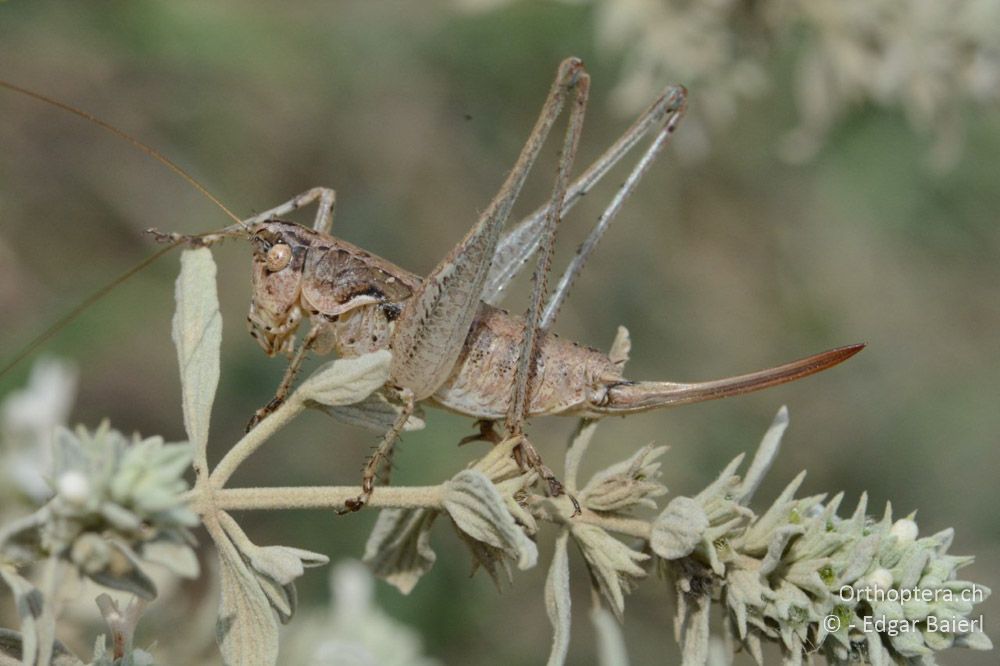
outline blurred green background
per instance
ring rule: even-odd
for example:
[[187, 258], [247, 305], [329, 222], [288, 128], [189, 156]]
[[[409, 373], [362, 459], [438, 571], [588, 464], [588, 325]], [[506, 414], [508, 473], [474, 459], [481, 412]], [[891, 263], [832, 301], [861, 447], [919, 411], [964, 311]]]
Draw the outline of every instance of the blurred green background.
[[[866, 341], [869, 349], [842, 366], [807, 380], [753, 395], [617, 420], [603, 425], [587, 462], [592, 471], [624, 457], [648, 441], [671, 445], [663, 467], [672, 494], [695, 494], [737, 453], [754, 448], [780, 404], [788, 404], [793, 422], [759, 502], [768, 502], [801, 468], [810, 471], [801, 494], [846, 491], [848, 508], [866, 490], [875, 514], [890, 499], [899, 517], [917, 509], [922, 535], [956, 527], [954, 552], [978, 557], [964, 577], [995, 588], [1000, 545], [998, 434], [1000, 430], [1000, 225], [1000, 114], [995, 107], [945, 100], [967, 137], [947, 166], [933, 165], [934, 128], [918, 132], [900, 106], [860, 102], [845, 108], [809, 160], [790, 165], [779, 149], [798, 122], [795, 64], [809, 46], [808, 34], [754, 55], [770, 82], [765, 94], [740, 96], [726, 122], [714, 124], [698, 85], [668, 67], [646, 98], [671, 81], [690, 86], [692, 119], [644, 181], [584, 273], [555, 327], [561, 334], [606, 349], [620, 323], [632, 333], [631, 377], [693, 381], [746, 372], [846, 343]], [[634, 57], [599, 38], [610, 11], [585, 3], [500, 3], [483, 9], [449, 3], [355, 2], [152, 2], [62, 3], [11, 1], [0, 4], [0, 76], [72, 103], [143, 139], [190, 170], [235, 211], [249, 215], [318, 184], [338, 190], [334, 233], [420, 274], [428, 271], [484, 209], [511, 166], [563, 56], [582, 56], [594, 80], [580, 163], [591, 160], [630, 123], [616, 90]], [[5, 92], [0, 97], [0, 348], [6, 357], [81, 298], [153, 250], [146, 227], [195, 233], [227, 224], [220, 212], [154, 161], [79, 119]], [[76, 361], [82, 382], [73, 420], [93, 426], [107, 415], [118, 429], [182, 439], [179, 386], [169, 331], [177, 257], [172, 255], [135, 278], [59, 334], [44, 350]], [[438, 524], [433, 534], [438, 563], [407, 598], [380, 584], [379, 600], [392, 615], [420, 629], [430, 653], [450, 664], [537, 664], [547, 655], [550, 634], [542, 595], [545, 567], [520, 574], [502, 595], [482, 573], [467, 581], [471, 560], [449, 530]], [[223, 374], [213, 422], [214, 457], [238, 437], [249, 415], [272, 396], [285, 362], [266, 358], [243, 328], [249, 293], [247, 246], [232, 242], [217, 251], [225, 328]], [[267, 485], [354, 483], [373, 436], [309, 413], [251, 461], [235, 483]], [[360, 557], [374, 512], [338, 518], [328, 512], [245, 515], [251, 538], [327, 552], [334, 559]], [[470, 420], [430, 411], [428, 429], [404, 438], [394, 483], [438, 483], [485, 449], [454, 446], [471, 428]], [[634, 665], [674, 663], [672, 594], [662, 582], [647, 581], [627, 602], [625, 631]], [[564, 264], [623, 176], [621, 169], [566, 218], [556, 259]], [[569, 663], [594, 663], [584, 568], [574, 560], [575, 635]], [[532, 422], [531, 433], [556, 468], [573, 421], [551, 418]], [[546, 197], [555, 165], [553, 146], [530, 180], [516, 212], [525, 214]], [[325, 575], [312, 571], [299, 587], [306, 603], [321, 603], [326, 593]], [[941, 658], [947, 664], [996, 664], [996, 655], [952, 651]], [[993, 640], [1000, 636], [1000, 605], [992, 599], [980, 607]], [[2, 393], [22, 384], [30, 363], [0, 381]], [[539, 538], [543, 562], [551, 552], [551, 533]], [[169, 645], [151, 621], [143, 629]]]

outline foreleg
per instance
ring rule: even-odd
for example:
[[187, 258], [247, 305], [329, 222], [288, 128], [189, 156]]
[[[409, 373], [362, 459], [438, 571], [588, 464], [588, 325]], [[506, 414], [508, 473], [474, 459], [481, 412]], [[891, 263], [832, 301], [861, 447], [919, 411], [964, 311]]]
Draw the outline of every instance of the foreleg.
[[263, 407], [257, 410], [246, 426], [246, 433], [258, 425], [261, 421], [277, 409], [287, 398], [294, 380], [301, 367], [307, 353], [317, 338], [322, 329], [321, 325], [314, 325], [305, 337], [287, 367], [282, 380], [273, 398]]

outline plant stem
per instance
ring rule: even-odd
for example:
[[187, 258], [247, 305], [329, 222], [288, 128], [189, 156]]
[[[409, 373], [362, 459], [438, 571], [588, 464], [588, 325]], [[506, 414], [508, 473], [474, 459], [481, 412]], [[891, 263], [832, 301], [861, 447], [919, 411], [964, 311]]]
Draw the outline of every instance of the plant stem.
[[[342, 509], [346, 500], [356, 497], [362, 493], [361, 487], [352, 486], [334, 487], [282, 487], [219, 489], [212, 493], [212, 502], [218, 510], [271, 510], [317, 508]], [[441, 486], [405, 487], [387, 487], [376, 488], [367, 502], [367, 506], [379, 508], [441, 508]], [[197, 511], [199, 502], [195, 499], [193, 508]]]
[[[223, 511], [309, 509], [343, 509], [345, 501], [361, 494], [361, 488], [354, 486], [330, 486], [326, 487], [280, 487], [217, 489], [211, 492], [211, 499], [201, 500], [198, 492], [190, 495], [193, 510], [203, 513], [202, 507], [211, 504], [215, 509]], [[651, 524], [643, 519], [607, 516], [585, 509], [579, 516], [567, 517], [544, 497], [535, 501], [529, 501], [534, 517], [545, 521], [570, 525], [575, 521], [594, 525], [621, 534], [638, 538], [650, 539]], [[367, 504], [371, 508], [428, 509], [441, 509], [442, 486], [390, 487], [376, 487]]]

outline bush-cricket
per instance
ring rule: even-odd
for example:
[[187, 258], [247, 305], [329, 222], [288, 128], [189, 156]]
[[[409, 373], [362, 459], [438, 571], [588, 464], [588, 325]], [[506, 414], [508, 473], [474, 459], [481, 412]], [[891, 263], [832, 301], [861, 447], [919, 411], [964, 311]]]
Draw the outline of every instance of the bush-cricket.
[[[589, 78], [580, 60], [571, 57], [561, 64], [535, 126], [501, 189], [464, 238], [423, 279], [330, 234], [335, 198], [333, 190], [316, 187], [277, 207], [241, 221], [192, 178], [154, 150], [93, 117], [37, 94], [28, 94], [81, 115], [127, 139], [180, 174], [236, 220], [223, 230], [199, 235], [157, 234], [171, 246], [214, 243], [228, 237], [249, 238], [253, 249], [253, 288], [248, 322], [251, 333], [269, 355], [286, 354], [292, 360], [273, 401], [254, 416], [251, 427], [284, 399], [307, 352], [349, 357], [387, 347], [393, 354], [391, 374], [382, 394], [397, 407], [398, 414], [364, 469], [361, 495], [347, 503], [347, 510], [359, 510], [371, 493], [377, 473], [389, 460], [396, 440], [419, 403], [430, 403], [480, 420], [483, 438], [499, 439], [490, 424], [503, 418], [507, 436], [520, 438], [521, 465], [537, 469], [556, 495], [562, 489], [522, 432], [526, 417], [556, 414], [595, 418], [735, 395], [798, 379], [835, 365], [861, 350], [862, 345], [846, 346], [758, 372], [702, 383], [631, 381], [622, 376], [620, 360], [548, 333], [573, 281], [608, 226], [669, 139], [683, 114], [687, 93], [682, 87], [669, 86], [613, 145], [574, 181], [570, 179], [588, 96]], [[546, 301], [546, 281], [557, 227], [563, 215], [647, 134], [653, 138]], [[504, 234], [503, 229], [528, 174], [557, 119], [569, 107], [556, 180], [549, 201]], [[506, 286], [536, 250], [539, 254], [529, 310], [523, 319], [496, 308]], [[315, 202], [318, 212], [312, 229], [280, 220], [280, 216]], [[301, 342], [296, 343], [296, 331], [305, 320], [310, 324]]]

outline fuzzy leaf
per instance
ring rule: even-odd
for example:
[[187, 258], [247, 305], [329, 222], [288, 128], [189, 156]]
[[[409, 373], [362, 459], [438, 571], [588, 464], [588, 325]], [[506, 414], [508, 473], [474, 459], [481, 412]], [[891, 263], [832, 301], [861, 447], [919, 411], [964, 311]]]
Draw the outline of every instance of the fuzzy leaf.
[[553, 642], [547, 666], [562, 666], [565, 662], [569, 646], [571, 622], [571, 600], [569, 582], [569, 569], [567, 548], [569, 533], [564, 529], [557, 538], [553, 557], [545, 583], [545, 600], [547, 613], [553, 628]]
[[490, 576], [498, 591], [502, 591], [504, 580], [508, 583], [512, 581], [511, 558], [510, 554], [504, 550], [473, 538], [456, 526], [456, 533], [469, 550], [474, 560], [472, 571], [473, 575], [480, 566]]
[[184, 251], [181, 258], [181, 270], [175, 285], [176, 310], [173, 321], [172, 338], [176, 346], [182, 385], [182, 401], [185, 429], [191, 442], [201, 452], [207, 445], [211, 412], [220, 374], [220, 356], [222, 323], [216, 287], [216, 267], [210, 251], [206, 247]]
[[278, 623], [270, 602], [258, 582], [257, 576], [249, 569], [236, 547], [225, 533], [218, 530], [210, 530], [217, 547], [220, 558], [220, 573], [221, 595], [216, 633], [224, 663], [230, 666], [272, 666], [277, 663], [278, 651]]
[[787, 545], [792, 538], [802, 533], [803, 529], [800, 525], [785, 525], [776, 529], [773, 533], [772, 539], [765, 556], [761, 562], [759, 570], [760, 575], [764, 576], [768, 576], [778, 567], [782, 560], [782, 556]]
[[[117, 540], [107, 540], [106, 545], [107, 549], [105, 565], [98, 570], [81, 572], [98, 584], [114, 589], [131, 593], [142, 599], [149, 600], [155, 599], [157, 595], [156, 586], [140, 567], [140, 562], [139, 558], [128, 545]], [[86, 555], [79, 555], [81, 562], [85, 559]], [[96, 535], [92, 535], [97, 539], [102, 539]], [[75, 552], [77, 544], [73, 544]], [[78, 538], [78, 543], [84, 540]], [[74, 552], [74, 559], [78, 554]]]
[[41, 626], [40, 620], [43, 614], [45, 603], [44, 597], [29, 581], [18, 574], [10, 567], [0, 565], [0, 577], [7, 585], [13, 593], [17, 612], [21, 622], [21, 632], [18, 638], [19, 657], [25, 664], [33, 666], [39, 657], [39, 642], [44, 639], [40, 632]]
[[565, 458], [565, 475], [564, 482], [568, 493], [573, 494], [577, 492], [579, 466], [583, 456], [588, 448], [598, 424], [598, 420], [580, 419], [572, 436]]
[[738, 492], [737, 501], [744, 505], [748, 503], [760, 485], [771, 466], [779, 450], [782, 437], [789, 423], [789, 415], [787, 406], [782, 406], [777, 413], [770, 426], [763, 437]]
[[297, 595], [293, 582], [304, 574], [304, 568], [326, 565], [330, 559], [325, 555], [305, 550], [283, 546], [258, 546], [250, 540], [236, 521], [228, 513], [220, 512], [219, 522], [235, 548], [256, 578], [258, 584], [283, 623], [287, 623], [294, 614], [297, 602]]
[[498, 549], [516, 561], [519, 568], [523, 570], [533, 567], [537, 561], [537, 547], [517, 524], [497, 489], [485, 475], [475, 470], [464, 470], [445, 483], [442, 497], [443, 505], [459, 529], [473, 539]]
[[611, 612], [602, 606], [598, 605], [591, 612], [591, 620], [594, 626], [597, 641], [598, 657], [598, 666], [628, 666], [629, 660], [621, 625]]
[[972, 633], [961, 635], [955, 637], [955, 645], [959, 647], [964, 647], [975, 650], [985, 651], [993, 649], [993, 645], [989, 637], [981, 631], [977, 630]]
[[631, 340], [629, 332], [627, 328], [623, 326], [618, 326], [614, 340], [609, 351], [608, 357], [619, 369], [623, 369], [630, 357], [631, 345]]
[[682, 666], [702, 666], [707, 663], [709, 649], [710, 627], [709, 619], [711, 606], [710, 599], [706, 596], [692, 597], [686, 597], [681, 623], [680, 641], [682, 649]]
[[[24, 640], [20, 633], [8, 629], [0, 628], [0, 666], [23, 666]], [[56, 640], [53, 644], [52, 658], [49, 666], [85, 666], [83, 662], [69, 651], [62, 643]]]
[[163, 566], [176, 575], [184, 578], [193, 579], [198, 577], [200, 573], [200, 565], [196, 554], [192, 547], [186, 543], [164, 540], [159, 540], [144, 544], [141, 551], [142, 559], [148, 562]]
[[645, 576], [645, 570], [638, 564], [648, 559], [649, 555], [633, 550], [598, 526], [582, 523], [574, 523], [570, 529], [587, 562], [593, 578], [601, 592], [607, 600], [616, 616], [620, 621], [624, 610], [624, 594], [630, 591], [637, 579]]
[[[380, 392], [374, 392], [361, 401], [353, 404], [331, 406], [313, 402], [306, 405], [320, 410], [337, 420], [382, 434], [392, 428], [401, 412], [401, 407], [392, 403]], [[403, 430], [407, 432], [421, 430], [426, 426], [421, 413], [415, 413], [408, 418]]]
[[430, 528], [439, 512], [425, 509], [383, 509], [380, 514], [366, 544], [363, 561], [371, 567], [375, 575], [382, 578], [405, 594], [410, 592], [422, 576], [430, 570], [436, 560], [436, 555], [430, 547], [429, 540]]
[[665, 453], [668, 447], [655, 447], [648, 445], [637, 451], [627, 459], [612, 465], [596, 473], [579, 493], [579, 501], [592, 511], [626, 513], [638, 506], [656, 509], [655, 498], [667, 493], [667, 488], [658, 482], [660, 463], [656, 460]]
[[700, 504], [691, 498], [679, 496], [671, 500], [661, 514], [657, 517], [652, 526], [650, 546], [657, 555], [668, 560], [678, 559], [690, 554], [702, 540], [709, 525], [709, 520]]
[[305, 380], [296, 392], [301, 399], [329, 406], [338, 406], [359, 403], [384, 384], [388, 378], [391, 353], [385, 349], [352, 358], [340, 359], [324, 364]]
[[42, 507], [33, 513], [9, 522], [0, 529], [0, 562], [6, 563], [16, 566], [26, 565], [44, 557], [45, 552], [42, 543], [41, 529], [51, 517], [51, 510], [47, 507]]

